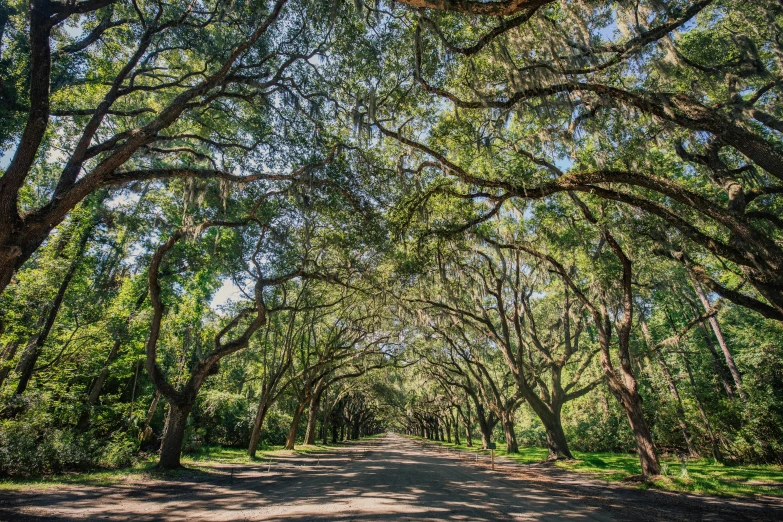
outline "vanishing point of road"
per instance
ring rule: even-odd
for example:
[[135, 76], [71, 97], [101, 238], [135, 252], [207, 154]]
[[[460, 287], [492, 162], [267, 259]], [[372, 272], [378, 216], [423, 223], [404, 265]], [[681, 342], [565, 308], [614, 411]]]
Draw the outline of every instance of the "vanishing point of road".
[[142, 480], [104, 486], [74, 486], [0, 492], [0, 520], [29, 521], [101, 520], [188, 521], [231, 521], [254, 520], [279, 521], [420, 521], [453, 520], [476, 521], [507, 520], [542, 521], [577, 520], [627, 520], [636, 522], [664, 520], [783, 520], [783, 502], [773, 499], [740, 500], [633, 489], [620, 485], [610, 485], [547, 466], [523, 466], [500, 460], [493, 472], [485, 459], [477, 462], [475, 456], [413, 441], [390, 433], [377, 439], [356, 442], [328, 452], [280, 458], [253, 464], [215, 466], [176, 480]]

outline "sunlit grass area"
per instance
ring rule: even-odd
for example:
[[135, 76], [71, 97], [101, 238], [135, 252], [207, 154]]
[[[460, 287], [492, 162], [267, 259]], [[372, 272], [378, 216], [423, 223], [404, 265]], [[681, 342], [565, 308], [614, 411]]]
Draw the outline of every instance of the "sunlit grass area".
[[[715, 462], [711, 459], [701, 459], [689, 460], [684, 464], [675, 458], [662, 458], [663, 474], [652, 481], [639, 483], [633, 483], [635, 487], [660, 489], [670, 491], [729, 496], [770, 496], [783, 497], [783, 467], [775, 465], [726, 465]], [[575, 459], [570, 461], [558, 461], [555, 466], [571, 471], [590, 474], [608, 482], [618, 482], [641, 474], [640, 464], [636, 456], [632, 454], [574, 452]], [[540, 463], [547, 460], [547, 448], [535, 447], [520, 448], [519, 454], [507, 454], [504, 445], [499, 444], [494, 454], [522, 464]], [[482, 450], [479, 442], [468, 448], [463, 440], [459, 445], [414, 437], [412, 438], [452, 448], [484, 454], [488, 454], [488, 450]]]
[[[662, 476], [640, 486], [674, 491], [733, 496], [750, 496], [763, 495], [783, 497], [783, 467], [772, 465], [726, 465], [715, 462], [711, 459], [700, 459], [690, 460], [684, 463], [675, 458], [663, 458], [661, 462], [663, 470]], [[609, 481], [623, 480], [630, 476], [640, 475], [641, 471], [638, 459], [633, 454], [593, 453], [575, 452], [576, 460], [557, 462], [558, 467], [574, 471], [591, 473]]]

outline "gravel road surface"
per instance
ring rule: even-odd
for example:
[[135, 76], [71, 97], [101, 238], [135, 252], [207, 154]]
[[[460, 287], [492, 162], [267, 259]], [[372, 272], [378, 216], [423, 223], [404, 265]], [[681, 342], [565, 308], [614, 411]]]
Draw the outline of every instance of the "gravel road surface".
[[553, 521], [566, 520], [627, 520], [637, 522], [664, 520], [783, 520], [783, 502], [773, 499], [737, 500], [638, 490], [621, 485], [610, 485], [547, 466], [524, 466], [501, 460], [493, 472], [485, 459], [477, 461], [475, 456], [389, 434], [380, 438], [352, 443], [331, 452], [279, 458], [256, 464], [215, 466], [205, 473], [195, 472], [185, 479], [134, 481], [107, 486], [73, 486], [0, 492], [0, 520], [19, 521], [109, 520], [180, 521], [230, 521], [253, 520], [284, 521], [423, 521], [446, 520], [484, 521], [497, 520]]

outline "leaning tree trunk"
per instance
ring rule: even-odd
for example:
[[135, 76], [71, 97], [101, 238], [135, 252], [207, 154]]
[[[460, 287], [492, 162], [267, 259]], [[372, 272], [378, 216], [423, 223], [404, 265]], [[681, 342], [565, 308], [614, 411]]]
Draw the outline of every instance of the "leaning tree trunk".
[[95, 405], [99, 397], [105, 382], [109, 374], [109, 365], [117, 358], [121, 344], [121, 340], [117, 339], [113, 344], [106, 361], [101, 371], [92, 383], [87, 399], [87, 407], [82, 413], [77, 424], [78, 428], [83, 430], [88, 427], [90, 416], [90, 408]]
[[633, 433], [642, 470], [643, 476], [648, 477], [660, 474], [660, 467], [651, 432], [643, 412], [642, 399], [637, 389], [637, 383], [630, 365], [630, 356], [626, 344], [625, 349], [621, 349], [621, 366], [622, 378], [610, 363], [608, 348], [603, 340], [602, 345], [601, 362], [609, 389], [623, 408], [625, 412]]
[[311, 400], [308, 415], [308, 421], [305, 436], [305, 445], [314, 445], [317, 433], [316, 432], [317, 419], [320, 401], [320, 393], [316, 393]]
[[152, 434], [152, 429], [151, 431], [150, 425], [157, 409], [159, 401], [161, 394], [159, 391], [156, 391], [145, 418], [144, 424], [140, 433], [139, 436], [140, 441], [142, 444], [149, 439]]
[[194, 403], [186, 403], [178, 404], [170, 402], [162, 439], [158, 467], [164, 469], [176, 469], [181, 467], [181, 454], [188, 417]]
[[698, 453], [694, 448], [692, 444], [690, 432], [686, 422], [686, 417], [679, 391], [669, 368], [660, 350], [656, 350], [657, 358], [664, 376], [667, 382], [670, 394], [674, 403], [680, 428], [689, 456], [694, 458], [698, 458]]
[[12, 367], [11, 362], [15, 356], [18, 348], [19, 343], [16, 341], [8, 343], [3, 351], [2, 357], [0, 359], [0, 380], [0, 390]]
[[[109, 373], [110, 366], [118, 357], [120, 349], [122, 345], [122, 338], [118, 337], [114, 342], [101, 371], [92, 383], [87, 398], [87, 404], [88, 408], [84, 410], [77, 425], [81, 429], [85, 429], [89, 423], [90, 415], [90, 410], [97, 402]], [[125, 326], [129, 325], [133, 318], [139, 311], [147, 297], [146, 289], [136, 301], [132, 312], [125, 320]]]
[[301, 418], [301, 416], [307, 403], [306, 401], [298, 404], [294, 414], [285, 446], [285, 450], [293, 450], [295, 446], [296, 439], [297, 433]]
[[[700, 326], [705, 344], [712, 357], [713, 365], [714, 369], [720, 380], [723, 388], [728, 398], [732, 400], [735, 398], [734, 391], [730, 382], [731, 381], [731, 377], [724, 365], [725, 363], [720, 357], [716, 349], [712, 338], [705, 322], [701, 320]], [[697, 315], [699, 313], [697, 309], [696, 311]]]
[[624, 409], [633, 433], [642, 470], [642, 474], [647, 477], [660, 474], [660, 466], [655, 449], [650, 429], [643, 412], [641, 396], [636, 392], [632, 392], [628, 390], [623, 390], [615, 394]]
[[[733, 356], [725, 340], [716, 315], [712, 315], [708, 320], [711, 326], [723, 354], [733, 380], [737, 392], [743, 402], [747, 401], [742, 382], [741, 374], [736, 366]], [[699, 299], [706, 311], [711, 310], [711, 305], [700, 284], [695, 279], [691, 281]]]
[[723, 457], [719, 445], [718, 440], [713, 430], [700, 396], [690, 365], [686, 356], [683, 353], [682, 357], [684, 364], [692, 389], [696, 403], [711, 442], [713, 456], [716, 462], [723, 463]]
[[19, 396], [23, 394], [32, 376], [36, 362], [47, 340], [58, 314], [68, 288], [76, 272], [86, 248], [89, 238], [96, 223], [94, 222], [84, 230], [80, 238], [77, 249], [59, 287], [41, 330], [28, 345], [23, 353], [17, 371], [21, 375], [14, 395]]
[[248, 449], [248, 454], [251, 458], [255, 457], [258, 445], [260, 441], [261, 431], [262, 426], [269, 407], [269, 390], [264, 388], [257, 410], [252, 431]]

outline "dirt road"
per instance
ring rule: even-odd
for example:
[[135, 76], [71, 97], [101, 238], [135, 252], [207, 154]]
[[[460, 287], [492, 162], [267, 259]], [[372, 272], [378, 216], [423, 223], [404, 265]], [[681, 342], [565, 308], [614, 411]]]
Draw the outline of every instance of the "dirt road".
[[355, 443], [334, 452], [276, 459], [272, 463], [221, 466], [183, 481], [161, 480], [104, 486], [74, 486], [44, 490], [0, 493], [0, 520], [169, 520], [173, 521], [228, 520], [307, 521], [456, 520], [478, 521], [501, 520], [634, 520], [783, 520], [783, 502], [773, 500], [741, 501], [627, 489], [621, 486], [609, 486], [555, 469], [518, 466], [503, 462], [494, 473], [472, 456], [417, 443], [393, 434], [383, 438]]

